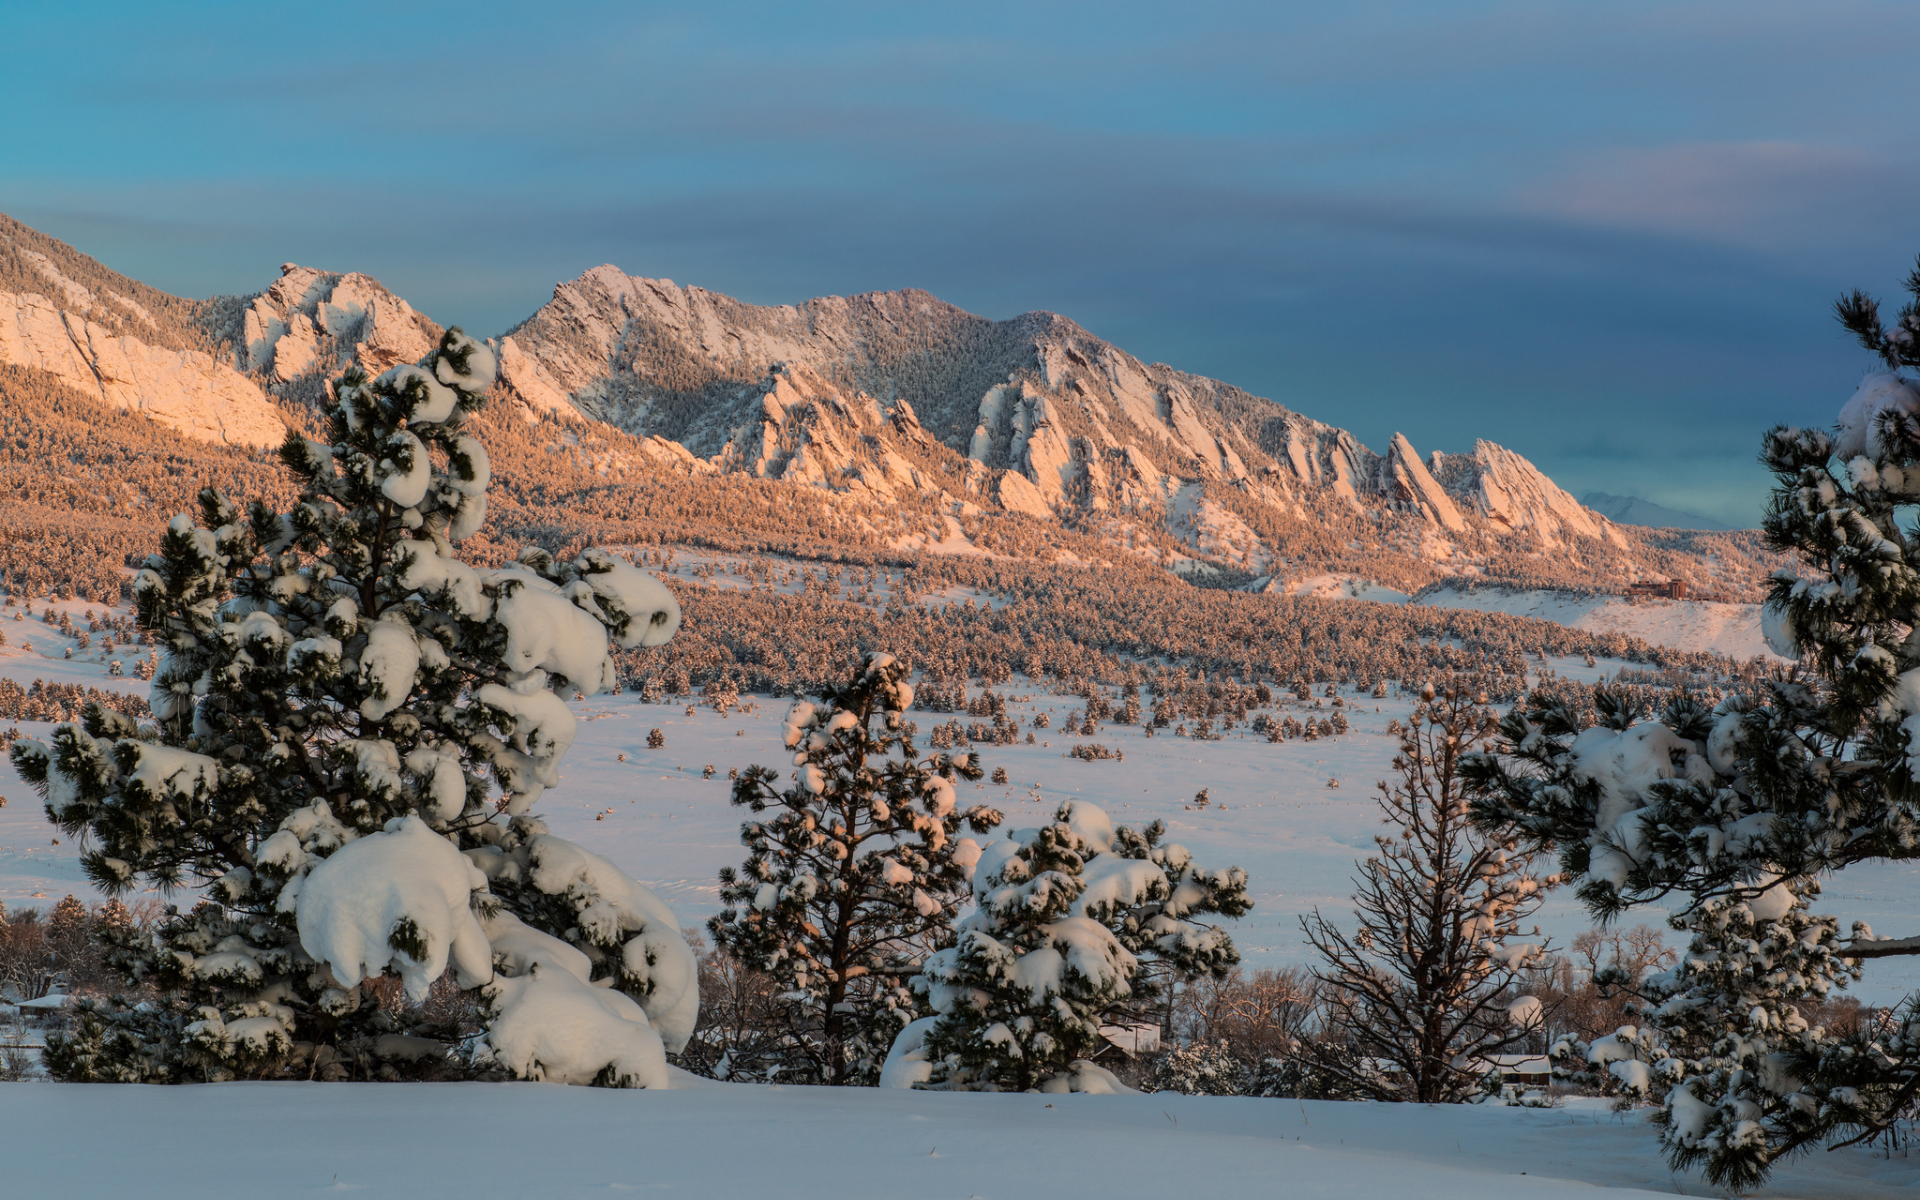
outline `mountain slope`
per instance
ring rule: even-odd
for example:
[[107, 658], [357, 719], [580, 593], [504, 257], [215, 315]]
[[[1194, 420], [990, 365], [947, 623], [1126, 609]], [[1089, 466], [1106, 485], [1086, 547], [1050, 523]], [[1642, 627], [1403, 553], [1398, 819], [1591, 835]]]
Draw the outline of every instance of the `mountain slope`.
[[226, 342], [219, 332], [233, 308], [228, 301], [183, 301], [107, 270], [73, 249], [0, 215], [0, 363], [41, 370], [84, 393], [95, 394], [112, 406], [139, 411], [177, 432], [200, 439], [249, 446], [272, 446], [284, 437], [284, 427], [273, 405], [225, 357]]
[[[758, 512], [748, 480], [783, 489], [805, 526], [747, 533], [899, 554], [968, 552], [1053, 562], [1145, 561], [1202, 583], [1276, 590], [1322, 574], [1361, 577], [1407, 592], [1457, 575], [1524, 586], [1611, 589], [1632, 578], [1681, 576], [1701, 591], [1750, 596], [1772, 563], [1750, 535], [1685, 534], [1621, 527], [1578, 503], [1517, 453], [1482, 439], [1469, 454], [1421, 454], [1400, 434], [1379, 454], [1348, 433], [1227, 384], [1135, 358], [1055, 313], [988, 321], [916, 290], [763, 307], [602, 266], [555, 287], [553, 299], [499, 339], [503, 386], [488, 424], [503, 453], [530, 463], [525, 490], [498, 509], [533, 523], [493, 526], [497, 536], [565, 541], [599, 521], [646, 531], [641, 513], [701, 512], [697, 525], [722, 541], [730, 503]], [[204, 441], [263, 448], [279, 441], [286, 423], [312, 432], [326, 380], [351, 364], [375, 373], [426, 354], [442, 327], [367, 276], [287, 264], [272, 285], [248, 297], [182, 301], [113, 272], [62, 243], [0, 217], [0, 359]], [[541, 456], [558, 456], [569, 468], [540, 479]]]
[[[1482, 439], [1469, 454], [1421, 456], [1403, 435], [1378, 454], [1346, 432], [1219, 381], [1140, 361], [1055, 313], [1032, 313], [992, 322], [913, 290], [766, 307], [601, 266], [556, 287], [553, 299], [501, 339], [507, 391], [535, 411], [569, 413], [617, 426], [715, 468], [889, 499], [909, 484], [964, 520], [976, 509], [1084, 531], [1123, 552], [1201, 577], [1302, 578], [1324, 569], [1357, 570], [1397, 587], [1414, 588], [1457, 573], [1549, 586], [1617, 587], [1623, 579], [1678, 575], [1715, 592], [1751, 593], [1771, 561], [1755, 541], [1700, 548], [1646, 537], [1584, 507], [1519, 454]], [[901, 467], [910, 460], [922, 472], [915, 483]]]

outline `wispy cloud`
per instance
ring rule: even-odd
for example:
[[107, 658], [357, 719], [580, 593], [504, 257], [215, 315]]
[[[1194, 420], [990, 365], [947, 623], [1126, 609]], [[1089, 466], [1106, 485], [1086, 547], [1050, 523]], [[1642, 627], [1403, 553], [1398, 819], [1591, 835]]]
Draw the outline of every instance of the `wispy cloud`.
[[1685, 142], [1646, 147], [1605, 147], [1580, 153], [1570, 167], [1522, 187], [1517, 198], [1522, 210], [1610, 227], [1653, 231], [1778, 250], [1852, 237], [1909, 208], [1915, 184], [1920, 182], [1920, 161], [1910, 148], [1899, 154], [1874, 153], [1858, 146], [1781, 141]]

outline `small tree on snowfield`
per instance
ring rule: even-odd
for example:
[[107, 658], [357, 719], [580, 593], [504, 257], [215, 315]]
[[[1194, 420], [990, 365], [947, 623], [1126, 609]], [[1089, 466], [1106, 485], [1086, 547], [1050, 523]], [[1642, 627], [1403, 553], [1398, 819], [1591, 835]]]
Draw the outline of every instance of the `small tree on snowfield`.
[[[1301, 922], [1323, 964], [1313, 972], [1325, 985], [1331, 1024], [1343, 1029], [1362, 1058], [1330, 1061], [1351, 1087], [1376, 1099], [1444, 1103], [1465, 1101], [1482, 1091], [1482, 1077], [1469, 1060], [1519, 1047], [1539, 1026], [1537, 1005], [1514, 1007], [1514, 989], [1525, 969], [1544, 957], [1545, 944], [1511, 942], [1553, 878], [1536, 879], [1510, 845], [1473, 829], [1460, 768], [1462, 757], [1494, 729], [1495, 715], [1463, 685], [1437, 692], [1429, 684], [1400, 742], [1397, 782], [1378, 785], [1387, 833], [1376, 837], [1377, 854], [1362, 863], [1355, 898], [1358, 927], [1351, 935], [1316, 912]], [[1389, 1062], [1393, 1072], [1376, 1072], [1367, 1059]]]
[[990, 806], [957, 807], [954, 780], [978, 781], [983, 773], [970, 755], [938, 754], [921, 760], [901, 720], [914, 698], [903, 667], [889, 654], [870, 654], [852, 682], [812, 702], [795, 702], [785, 724], [786, 745], [795, 750], [795, 779], [782, 790], [777, 772], [757, 765], [740, 773], [731, 800], [755, 814], [740, 831], [750, 854], [742, 868], [721, 870], [723, 910], [708, 926], [717, 944], [745, 965], [775, 977], [782, 990], [790, 1034], [776, 1058], [781, 1079], [838, 1084], [872, 1084], [896, 1035], [914, 1016], [915, 1001], [905, 984], [927, 955], [947, 943], [980, 848], [973, 838], [959, 836], [962, 825], [979, 835], [1001, 823], [1001, 814]]
[[[339, 1075], [343, 1060], [390, 1032], [445, 1037], [442, 1026], [405, 1028], [360, 985], [391, 972], [417, 1002], [444, 973], [465, 989], [487, 988], [489, 1052], [512, 1075], [649, 1084], [665, 1082], [664, 1051], [692, 1029], [694, 963], [666, 907], [604, 860], [551, 835], [528, 810], [555, 781], [576, 725], [560, 694], [596, 691], [614, 681], [609, 645], [658, 645], [678, 627], [678, 604], [654, 579], [597, 549], [566, 562], [534, 549], [509, 568], [481, 572], [460, 560], [456, 545], [482, 525], [489, 471], [485, 451], [464, 427], [495, 378], [492, 349], [450, 329], [423, 364], [399, 366], [374, 380], [351, 370], [331, 389], [326, 444], [289, 433], [280, 457], [301, 484], [298, 503], [285, 513], [203, 491], [200, 520], [178, 515], [134, 581], [139, 623], [165, 653], [152, 685], [149, 727], [95, 704], [81, 723], [14, 746], [13, 764], [44, 798], [49, 818], [83, 843], [82, 867], [110, 895], [141, 884], [205, 887], [206, 902], [170, 918], [145, 946], [123, 938], [123, 966], [163, 989], [164, 1005], [88, 1011], [50, 1057], [70, 1078], [131, 1081]], [[561, 1008], [573, 1013], [573, 1041], [541, 1040]], [[415, 1049], [384, 1073], [443, 1062]]]
[[[1244, 872], [1237, 868], [1213, 871], [1197, 867], [1183, 846], [1162, 842], [1166, 828], [1157, 821], [1143, 833], [1113, 825], [1105, 811], [1089, 802], [1069, 802], [1048, 825], [988, 844], [974, 872], [975, 911], [960, 922], [958, 943], [931, 956], [914, 988], [925, 992], [935, 1013], [904, 1030], [891, 1053], [888, 1085], [963, 1090], [1107, 1090], [1118, 1085], [1086, 1060], [1100, 1050], [1102, 1024], [1159, 1019], [1152, 1008], [1166, 977], [1225, 976], [1240, 959], [1231, 938], [1205, 916], [1238, 917], [1250, 909]], [[1142, 969], [1143, 962], [1157, 967], [1157, 979]]]
[[931, 1065], [925, 1085], [937, 1089], [1026, 1091], [1058, 1079], [1064, 1091], [1075, 1064], [1092, 1057], [1101, 1044], [1100, 1028], [1109, 1012], [1118, 1011], [1130, 997], [1139, 962], [1103, 923], [1073, 911], [1086, 889], [1086, 863], [1102, 848], [1085, 827], [1075, 828], [1070, 804], [1050, 823], [1017, 844], [1001, 843], [995, 848], [1012, 852], [987, 863], [976, 891], [979, 907], [962, 925], [958, 943], [929, 959], [923, 981], [937, 1015], [924, 1026], [924, 1057]]

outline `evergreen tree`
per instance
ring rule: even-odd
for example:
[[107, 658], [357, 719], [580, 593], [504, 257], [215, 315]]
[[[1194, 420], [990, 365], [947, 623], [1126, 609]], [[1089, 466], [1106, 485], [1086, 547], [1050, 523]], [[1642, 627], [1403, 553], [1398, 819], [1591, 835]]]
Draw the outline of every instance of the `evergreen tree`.
[[481, 1052], [515, 1075], [664, 1083], [663, 1049], [691, 1031], [693, 962], [670, 911], [604, 860], [550, 835], [527, 811], [555, 781], [575, 728], [561, 695], [595, 691], [615, 681], [608, 646], [659, 645], [678, 628], [678, 604], [654, 579], [596, 549], [565, 562], [531, 548], [511, 567], [481, 572], [459, 559], [455, 546], [483, 522], [489, 471], [485, 449], [463, 429], [494, 380], [493, 350], [451, 329], [422, 365], [397, 367], [373, 381], [353, 369], [331, 389], [327, 445], [290, 433], [280, 453], [301, 491], [286, 513], [256, 501], [243, 510], [209, 487], [200, 495], [201, 523], [179, 515], [134, 581], [139, 625], [164, 651], [151, 687], [152, 726], [95, 704], [48, 740], [18, 742], [11, 757], [61, 829], [82, 841], [86, 874], [110, 896], [143, 884], [206, 887], [206, 903], [170, 917], [146, 944], [126, 937], [116, 949], [124, 969], [166, 994], [163, 1006], [96, 1006], [48, 1061], [82, 1079], [167, 1079], [330, 1074], [351, 1046], [385, 1045], [393, 1062], [422, 1061], [418, 1043], [378, 1042], [401, 1032], [448, 1038], [462, 1031], [382, 1007], [361, 984], [390, 971], [416, 1003], [449, 967], [459, 988], [484, 989], [490, 1028]]
[[1158, 962], [1166, 976], [1225, 975], [1239, 960], [1226, 931], [1198, 919], [1210, 915], [1237, 917], [1250, 909], [1243, 870], [1208, 871], [1195, 866], [1184, 846], [1160, 844], [1165, 828], [1157, 822], [1143, 833], [1113, 826], [1105, 811], [1088, 802], [1063, 804], [1050, 824], [989, 845], [974, 871], [975, 911], [960, 922], [958, 943], [932, 956], [915, 988], [925, 991], [936, 1015], [915, 1021], [896, 1042], [890, 1063], [912, 1062], [886, 1082], [962, 1090], [1083, 1090], [1111, 1086], [1110, 1077], [1087, 1062], [1101, 1045], [1100, 1027], [1114, 1021], [1136, 1022], [1153, 1007], [1157, 987], [1141, 975], [1142, 958]]
[[[1333, 1023], [1345, 1031], [1361, 1058], [1328, 1066], [1345, 1074], [1350, 1087], [1375, 1099], [1444, 1103], [1464, 1102], [1482, 1092], [1482, 1079], [1469, 1060], [1511, 1050], [1538, 1029], [1538, 1006], [1515, 1005], [1514, 990], [1524, 970], [1544, 957], [1545, 944], [1511, 942], [1540, 901], [1541, 888], [1556, 881], [1536, 879], [1510, 844], [1482, 836], [1472, 827], [1460, 764], [1475, 743], [1493, 731], [1495, 716], [1467, 687], [1451, 685], [1439, 692], [1428, 684], [1402, 738], [1394, 763], [1400, 779], [1379, 784], [1379, 801], [1389, 833], [1375, 837], [1378, 853], [1363, 863], [1355, 897], [1358, 929], [1350, 935], [1316, 912], [1301, 923], [1323, 963], [1314, 973], [1324, 984]], [[1392, 1073], [1377, 1072], [1368, 1059], [1392, 1064]]]
[[1470, 763], [1481, 823], [1557, 851], [1588, 907], [1605, 918], [1645, 904], [1680, 905], [1670, 923], [1693, 938], [1680, 966], [1647, 982], [1662, 1086], [1661, 1136], [1676, 1167], [1699, 1167], [1717, 1184], [1741, 1190], [1762, 1181], [1775, 1161], [1813, 1146], [1862, 1140], [1890, 1128], [1920, 1095], [1920, 999], [1910, 998], [1882, 1022], [1844, 1033], [1810, 1023], [1811, 1007], [1858, 976], [1864, 960], [1920, 953], [1920, 938], [1878, 940], [1860, 924], [1843, 940], [1836, 919], [1810, 911], [1821, 880], [1856, 864], [1920, 855], [1920, 641], [1920, 531], [1899, 525], [1899, 512], [1920, 494], [1920, 387], [1901, 371], [1920, 364], [1920, 268], [1907, 281], [1914, 298], [1887, 329], [1873, 300], [1855, 291], [1836, 306], [1840, 319], [1882, 362], [1841, 409], [1835, 431], [1775, 427], [1763, 438], [1762, 459], [1777, 478], [1764, 526], [1769, 546], [1798, 557], [1804, 569], [1776, 574], [1762, 616], [1769, 644], [1799, 664], [1792, 679], [1765, 683], [1710, 708], [1683, 696], [1648, 721], [1626, 695], [1597, 695], [1600, 724], [1585, 729], [1569, 706], [1537, 695], [1502, 722], [1496, 752]]
[[985, 805], [959, 809], [953, 783], [983, 776], [972, 756], [939, 754], [921, 760], [901, 720], [914, 698], [903, 667], [891, 655], [874, 653], [848, 685], [792, 706], [785, 725], [785, 743], [795, 751], [793, 783], [781, 790], [778, 772], [757, 765], [739, 773], [731, 800], [755, 814], [740, 831], [750, 854], [742, 868], [721, 871], [723, 911], [708, 923], [717, 945], [751, 969], [766, 972], [780, 983], [788, 1031], [781, 1048], [765, 1056], [781, 1079], [838, 1084], [873, 1084], [893, 1039], [914, 1016], [915, 1002], [905, 983], [928, 954], [951, 942], [956, 910], [969, 897], [968, 878], [981, 847], [961, 827], [981, 835], [1001, 823], [1001, 813]]

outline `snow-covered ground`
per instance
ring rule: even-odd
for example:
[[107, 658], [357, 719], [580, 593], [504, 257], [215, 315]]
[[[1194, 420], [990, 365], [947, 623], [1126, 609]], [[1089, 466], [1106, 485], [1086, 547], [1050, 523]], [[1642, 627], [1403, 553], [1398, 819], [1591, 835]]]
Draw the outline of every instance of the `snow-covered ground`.
[[[1585, 597], [1551, 590], [1437, 588], [1416, 597], [1351, 574], [1320, 574], [1285, 585], [1289, 594], [1317, 599], [1370, 601], [1494, 612], [1542, 620], [1593, 633], [1620, 633], [1671, 649], [1720, 653], [1741, 662], [1756, 656], [1783, 662], [1766, 644], [1761, 632], [1759, 605], [1687, 600], [1644, 599], [1604, 594]], [[1282, 584], [1258, 579], [1251, 589], [1270, 590]]]
[[1673, 649], [1712, 651], [1743, 661], [1758, 656], [1782, 662], [1767, 646], [1761, 633], [1759, 605], [1686, 600], [1636, 599], [1607, 595], [1580, 597], [1549, 591], [1506, 591], [1490, 588], [1468, 592], [1442, 588], [1421, 597], [1414, 603], [1430, 606], [1496, 612], [1545, 620], [1594, 633], [1617, 632]]
[[[1642, 1120], [1590, 1106], [1551, 1109], [1355, 1104], [1214, 1097], [966, 1094], [714, 1084], [689, 1079], [691, 1090], [619, 1091], [534, 1084], [235, 1084], [164, 1088], [37, 1084], [0, 1085], [5, 1195], [80, 1200], [216, 1200], [346, 1193], [369, 1197], [541, 1200], [629, 1195], [854, 1200], [908, 1197], [1004, 1200], [1152, 1197], [1169, 1195], [1300, 1200], [1541, 1200], [1593, 1196], [1598, 1186], [1629, 1195], [1719, 1195], [1696, 1179], [1671, 1176]], [[1758, 1196], [1815, 1200], [1890, 1200], [1912, 1194], [1920, 1160], [1850, 1149], [1789, 1163]]]
[[1406, 603], [1410, 598], [1409, 594], [1366, 580], [1346, 575], [1322, 574], [1302, 580], [1292, 586], [1290, 594], [1319, 599], [1356, 599], [1387, 603]]
[[[75, 1197], [277, 1195], [339, 1190], [412, 1197], [565, 1196], [667, 1191], [698, 1196], [1142, 1196], [1198, 1186], [1217, 1197], [1553, 1197], [1601, 1186], [1669, 1195], [1716, 1195], [1696, 1179], [1671, 1176], [1641, 1121], [1577, 1100], [1560, 1109], [1433, 1108], [1170, 1096], [989, 1096], [720, 1085], [680, 1078], [690, 1090], [639, 1094], [541, 1085], [357, 1085], [243, 1084], [167, 1089], [0, 1085], [0, 1124], [8, 1150], [0, 1195]], [[1205, 743], [1113, 724], [1084, 739], [1059, 733], [1078, 701], [1015, 683], [1001, 690], [1024, 732], [1040, 710], [1053, 719], [1034, 746], [981, 747], [983, 765], [1007, 767], [1010, 783], [962, 790], [1005, 808], [1012, 826], [1036, 824], [1064, 798], [1092, 798], [1125, 824], [1163, 819], [1203, 864], [1246, 867], [1257, 908], [1233, 930], [1250, 967], [1306, 961], [1297, 918], [1316, 907], [1344, 914], [1354, 865], [1379, 827], [1370, 785], [1387, 774], [1394, 743], [1384, 726], [1410, 709], [1409, 698], [1348, 697], [1351, 734], [1275, 745], [1241, 730]], [[561, 784], [540, 806], [557, 833], [599, 850], [656, 888], [689, 926], [716, 910], [716, 870], [743, 857], [726, 772], [753, 763], [784, 764], [778, 736], [785, 703], [762, 697], [728, 716], [625, 694], [574, 703], [582, 723]], [[72, 844], [57, 844], [36, 800], [7, 765], [0, 771], [0, 901], [50, 904], [68, 892], [89, 896]], [[1920, 1174], [1912, 1160], [1852, 1150], [1791, 1163], [1761, 1195], [1819, 1200], [1910, 1195]], [[1821, 907], [1895, 935], [1908, 932], [1920, 866], [1886, 865], [1848, 871]], [[65, 643], [46, 624], [8, 621], [9, 631], [30, 628], [36, 648], [0, 647], [0, 676], [145, 690], [140, 680], [108, 678], [103, 663], [60, 657]], [[1913, 967], [1875, 965], [1860, 993], [1871, 1002], [1890, 1003], [1919, 982]], [[1589, 922], [1564, 894], [1542, 911], [1542, 927], [1563, 944]], [[217, 1129], [218, 1166], [159, 1167]], [[1568, 678], [1597, 678], [1619, 664], [1562, 659], [1545, 664]], [[1064, 756], [1070, 745], [1090, 740], [1124, 751], [1124, 760], [1081, 761]], [[1330, 715], [1331, 701], [1286, 703], [1294, 714]], [[657, 726], [667, 746], [650, 752], [646, 734]], [[925, 731], [949, 715], [913, 713]], [[1192, 793], [1205, 786], [1212, 803], [1195, 809]], [[112, 1154], [93, 1139], [113, 1129]]]
[[[1037, 711], [1052, 717], [1036, 744], [979, 748], [985, 768], [1006, 767], [1010, 783], [962, 788], [962, 801], [988, 801], [1007, 811], [1009, 827], [1033, 827], [1065, 799], [1085, 798], [1105, 806], [1117, 822], [1139, 826], [1161, 818], [1203, 865], [1245, 867], [1256, 908], [1231, 928], [1249, 967], [1307, 962], [1298, 917], [1315, 909], [1346, 914], [1355, 862], [1370, 853], [1380, 823], [1372, 785], [1388, 775], [1396, 741], [1384, 732], [1389, 721], [1409, 715], [1411, 699], [1347, 697], [1353, 732], [1335, 738], [1274, 744], [1240, 727], [1218, 741], [1197, 741], [1120, 725], [1104, 725], [1090, 738], [1061, 736], [1065, 716], [1081, 707], [1077, 698], [1047, 695], [1018, 680], [1000, 691], [1025, 733]], [[716, 871], [745, 857], [737, 835], [744, 814], [730, 805], [728, 771], [757, 763], [786, 768], [779, 730], [787, 701], [748, 697], [756, 710], [722, 716], [702, 707], [689, 716], [686, 701], [648, 705], [631, 693], [572, 703], [581, 723], [559, 786], [538, 805], [555, 833], [606, 854], [672, 904], [684, 925], [700, 925], [718, 910]], [[52, 904], [68, 893], [93, 895], [77, 864], [77, 848], [47, 824], [40, 804], [7, 763], [0, 766], [0, 902]], [[1849, 870], [1828, 888], [1821, 909], [1868, 922], [1883, 936], [1911, 932], [1914, 895], [1920, 895], [1920, 864], [1881, 863]], [[0, 674], [27, 685], [35, 676], [145, 692], [144, 682], [106, 677], [103, 666], [21, 653], [0, 647]], [[1875, 1003], [1892, 1003], [1920, 984], [1920, 965], [1894, 960], [1871, 965], [1859, 994]], [[1570, 893], [1552, 896], [1538, 918], [1543, 930], [1562, 946], [1591, 923]], [[1565, 677], [1592, 682], [1621, 664], [1562, 658], [1544, 664]], [[1083, 761], [1065, 756], [1070, 746], [1090, 740], [1124, 752], [1124, 760]], [[1331, 716], [1331, 701], [1288, 702], [1284, 712]], [[915, 712], [923, 734], [937, 724], [966, 715]], [[666, 747], [649, 751], [647, 734], [661, 728]], [[23, 733], [42, 737], [50, 726], [19, 722]], [[1209, 807], [1191, 807], [1195, 791], [1209, 788]], [[1633, 919], [1661, 925], [1662, 914], [1648, 911]]]

